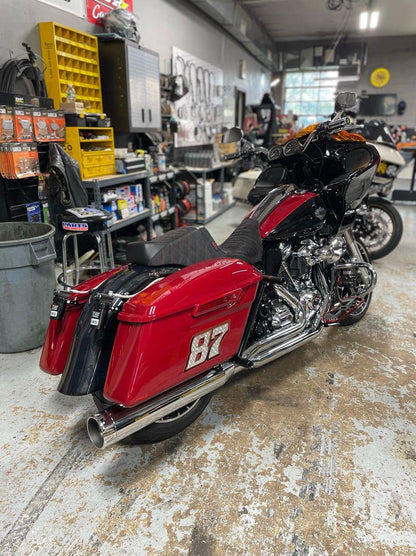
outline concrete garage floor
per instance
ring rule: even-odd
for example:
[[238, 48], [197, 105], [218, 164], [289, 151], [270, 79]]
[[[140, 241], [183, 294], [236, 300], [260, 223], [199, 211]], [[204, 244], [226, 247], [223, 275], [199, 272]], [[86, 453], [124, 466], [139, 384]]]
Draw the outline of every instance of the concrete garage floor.
[[[416, 206], [398, 206], [405, 220], [405, 235], [397, 251], [376, 264], [380, 279], [367, 317], [354, 328], [330, 328], [314, 341], [260, 370], [242, 373], [216, 394], [201, 418], [181, 435], [157, 445], [136, 446], [129, 439], [102, 452], [93, 448], [87, 437], [84, 418], [95, 409], [90, 398], [70, 399], [55, 392], [58, 379], [38, 371], [39, 349], [16, 355], [0, 355], [2, 393], [1, 432], [1, 555], [181, 555], [203, 556], [242, 555], [299, 555], [368, 554], [416, 555], [416, 411], [415, 388]], [[236, 207], [212, 223], [211, 230], [220, 242], [225, 229], [237, 225], [246, 208]]]

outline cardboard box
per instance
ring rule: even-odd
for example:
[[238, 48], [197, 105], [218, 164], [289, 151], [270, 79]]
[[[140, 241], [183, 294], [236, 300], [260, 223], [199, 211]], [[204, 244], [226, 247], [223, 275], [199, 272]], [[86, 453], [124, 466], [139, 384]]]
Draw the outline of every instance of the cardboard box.
[[82, 102], [76, 101], [74, 102], [61, 102], [60, 105], [60, 109], [64, 111], [65, 112], [76, 113], [80, 113], [84, 111], [84, 103]]
[[117, 202], [118, 212], [119, 218], [126, 218], [130, 215], [128, 203], [126, 199], [118, 199]]
[[135, 214], [137, 213], [137, 206], [136, 201], [134, 195], [130, 195], [129, 199], [127, 201], [130, 215]]
[[117, 187], [116, 190], [117, 197], [120, 199], [128, 199], [130, 196], [130, 187], [128, 186], [124, 186], [122, 187]]
[[197, 184], [198, 208], [199, 215], [209, 218], [213, 213], [212, 185], [211, 181], [207, 180], [204, 182], [200, 179]]
[[215, 136], [215, 143], [220, 155], [233, 154], [237, 152], [237, 144], [236, 142], [223, 144], [222, 142], [221, 144], [222, 133], [217, 133]]
[[139, 204], [143, 202], [143, 194], [142, 185], [140, 184], [135, 184], [130, 186], [130, 191], [133, 196], [134, 196], [136, 204]]

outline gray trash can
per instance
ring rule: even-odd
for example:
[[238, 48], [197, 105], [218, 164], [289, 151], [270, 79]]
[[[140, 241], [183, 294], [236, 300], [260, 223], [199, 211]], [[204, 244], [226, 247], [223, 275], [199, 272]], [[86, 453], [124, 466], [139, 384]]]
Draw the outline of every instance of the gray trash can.
[[56, 256], [53, 240], [55, 229], [51, 224], [20, 222], [0, 223], [0, 353], [9, 353], [25, 351], [39, 346], [43, 343], [49, 319], [49, 312], [56, 280], [55, 275], [54, 260]]

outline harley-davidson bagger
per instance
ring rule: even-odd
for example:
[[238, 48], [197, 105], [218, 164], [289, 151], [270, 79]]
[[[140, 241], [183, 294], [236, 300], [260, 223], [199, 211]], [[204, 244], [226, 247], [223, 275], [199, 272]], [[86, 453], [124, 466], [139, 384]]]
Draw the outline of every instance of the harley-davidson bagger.
[[258, 181], [252, 193], [263, 199], [223, 244], [218, 246], [205, 228], [189, 226], [173, 230], [149, 242], [134, 242], [127, 247], [127, 265], [95, 277], [69, 290], [56, 292], [51, 310], [51, 318], [40, 362], [43, 371], [61, 376], [58, 391], [73, 396], [92, 394], [99, 411], [87, 419], [88, 433], [94, 445], [102, 449], [134, 433], [138, 442], [158, 441], [176, 434], [195, 420], [205, 408], [212, 394], [239, 371], [264, 365], [317, 337], [327, 325], [353, 325], [365, 316], [377, 278], [364, 246], [354, 238], [352, 230], [357, 210], [371, 185], [379, 160], [378, 152], [360, 136], [348, 132], [349, 122], [342, 110], [356, 103], [353, 93], [342, 93], [337, 97], [335, 117], [331, 120], [306, 129], [300, 138], [265, 150], [242, 140], [241, 130], [234, 128], [225, 133], [223, 141], [241, 141], [241, 151], [230, 157], [267, 156], [270, 165]]

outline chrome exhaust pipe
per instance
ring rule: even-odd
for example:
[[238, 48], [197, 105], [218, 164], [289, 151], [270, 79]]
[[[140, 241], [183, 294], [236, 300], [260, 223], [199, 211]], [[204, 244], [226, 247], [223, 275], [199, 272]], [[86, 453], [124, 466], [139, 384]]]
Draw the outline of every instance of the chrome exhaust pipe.
[[[231, 362], [226, 362], [217, 369], [177, 387], [169, 392], [133, 408], [124, 408], [120, 406], [115, 406], [89, 417], [87, 421], [87, 431], [92, 442], [98, 449], [103, 449], [146, 427], [161, 418], [209, 393], [220, 388], [234, 375], [246, 368]], [[323, 327], [322, 325], [317, 329], [307, 330], [297, 336], [284, 340], [280, 338], [271, 340], [266, 346], [262, 341], [262, 350], [256, 351], [256, 344], [244, 352], [244, 358], [253, 354], [252, 362], [254, 367], [257, 368], [285, 355], [297, 347], [309, 341], [321, 333]]]
[[87, 430], [92, 443], [98, 448], [103, 449], [119, 441], [193, 401], [219, 388], [225, 384], [235, 371], [236, 365], [232, 363], [226, 363], [214, 371], [210, 371], [202, 377], [198, 377], [172, 390], [138, 406], [131, 408], [126, 408], [119, 406], [114, 406], [89, 417], [87, 421]]

